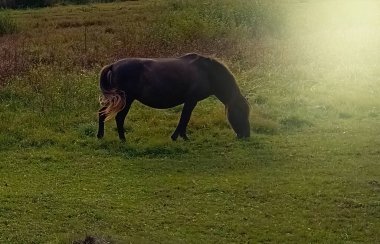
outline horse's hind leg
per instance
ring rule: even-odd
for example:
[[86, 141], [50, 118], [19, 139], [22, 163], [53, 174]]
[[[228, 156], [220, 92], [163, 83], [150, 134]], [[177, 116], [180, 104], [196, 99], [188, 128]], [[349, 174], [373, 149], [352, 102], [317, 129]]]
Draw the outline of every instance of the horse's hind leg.
[[125, 106], [120, 112], [118, 112], [115, 118], [118, 132], [120, 140], [124, 141], [126, 140], [125, 136], [124, 123], [126, 117], [132, 104], [133, 100], [129, 100], [127, 99]]
[[176, 129], [172, 135], [171, 138], [174, 142], [180, 135], [184, 140], [188, 140], [188, 138], [186, 134], [186, 128], [190, 119], [191, 115], [191, 114], [197, 103], [198, 102], [185, 102], [183, 107], [180, 119]]
[[97, 138], [101, 139], [102, 137], [103, 139], [104, 133], [104, 123], [106, 116], [103, 112], [104, 112], [107, 107], [102, 107], [99, 111], [98, 129]]

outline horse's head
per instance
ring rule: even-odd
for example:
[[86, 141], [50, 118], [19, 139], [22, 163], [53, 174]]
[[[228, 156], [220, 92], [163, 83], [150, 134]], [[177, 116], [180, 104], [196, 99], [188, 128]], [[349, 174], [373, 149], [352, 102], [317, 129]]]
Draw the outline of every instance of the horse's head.
[[234, 77], [227, 67], [217, 60], [196, 54], [188, 54], [182, 57], [189, 60], [196, 65], [207, 74], [207, 79], [213, 93], [226, 107], [227, 116], [232, 128], [236, 133], [238, 138], [246, 138], [250, 137], [250, 132], [249, 113], [250, 107], [248, 102], [242, 95]]
[[226, 107], [227, 116], [231, 126], [237, 135], [238, 138], [246, 138], [250, 137], [250, 133], [249, 112], [249, 108], [250, 108], [247, 100], [242, 96], [239, 96], [234, 99]]

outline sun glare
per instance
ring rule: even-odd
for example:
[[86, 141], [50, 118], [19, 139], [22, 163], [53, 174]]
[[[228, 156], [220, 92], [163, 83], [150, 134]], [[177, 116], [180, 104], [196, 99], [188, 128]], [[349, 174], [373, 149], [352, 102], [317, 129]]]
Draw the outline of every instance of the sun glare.
[[349, 64], [353, 65], [377, 59], [380, 46], [380, 1], [358, 1], [326, 1], [312, 4], [308, 12], [313, 14], [309, 30], [311, 31], [314, 44], [315, 45], [314, 54], [316, 58], [321, 58], [323, 62], [329, 61], [336, 64]]

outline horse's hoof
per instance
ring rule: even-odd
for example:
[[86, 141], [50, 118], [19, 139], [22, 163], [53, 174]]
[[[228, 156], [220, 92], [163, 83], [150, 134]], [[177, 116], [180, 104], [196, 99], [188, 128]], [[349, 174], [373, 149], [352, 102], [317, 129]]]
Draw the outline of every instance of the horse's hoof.
[[176, 141], [178, 137], [179, 136], [173, 135], [171, 137], [172, 141]]
[[250, 139], [250, 136], [237, 136], [238, 141], [239, 140], [241, 140], [245, 141]]
[[103, 137], [103, 135], [99, 135], [98, 133], [97, 137], [98, 139], [102, 139]]
[[184, 139], [182, 140], [189, 141], [189, 138], [185, 135], [180, 136]]

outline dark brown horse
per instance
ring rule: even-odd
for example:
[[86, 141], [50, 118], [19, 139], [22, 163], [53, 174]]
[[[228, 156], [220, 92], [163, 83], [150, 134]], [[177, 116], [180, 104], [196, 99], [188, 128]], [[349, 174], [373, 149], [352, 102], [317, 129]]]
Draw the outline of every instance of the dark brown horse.
[[224, 65], [213, 59], [196, 54], [189, 54], [176, 58], [149, 59], [141, 58], [133, 58], [123, 59], [104, 67], [100, 74], [100, 87], [103, 95], [100, 100], [102, 107], [99, 111], [99, 128], [97, 137], [101, 139], [104, 135], [104, 121], [116, 116], [116, 123], [120, 140], [125, 140], [124, 129], [124, 120], [134, 100], [137, 100], [146, 105], [154, 108], [165, 109], [184, 104], [178, 125], [171, 137], [174, 141], [180, 136], [187, 141], [186, 128], [193, 110], [198, 102], [212, 95], [216, 96], [225, 106], [228, 119], [238, 138], [246, 138], [250, 136], [249, 112], [249, 105], [247, 101], [242, 95], [233, 75]]

